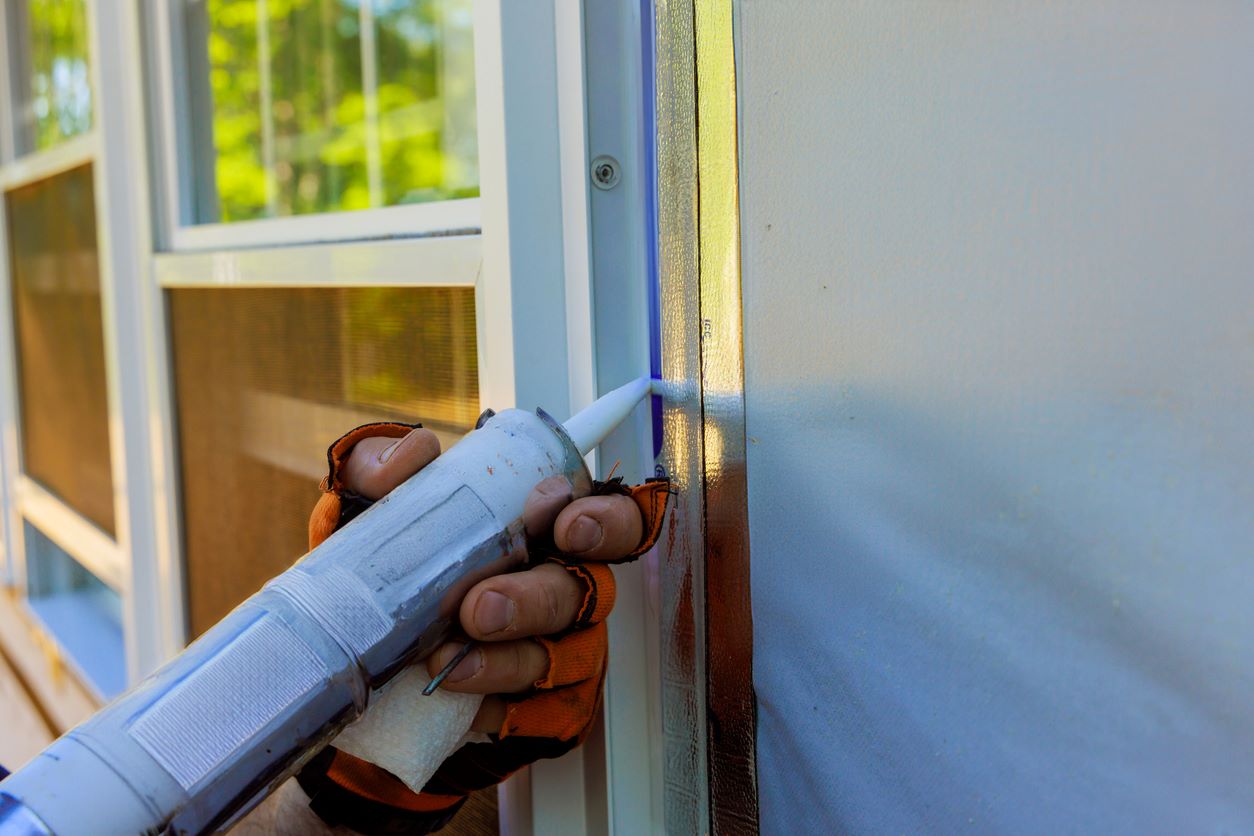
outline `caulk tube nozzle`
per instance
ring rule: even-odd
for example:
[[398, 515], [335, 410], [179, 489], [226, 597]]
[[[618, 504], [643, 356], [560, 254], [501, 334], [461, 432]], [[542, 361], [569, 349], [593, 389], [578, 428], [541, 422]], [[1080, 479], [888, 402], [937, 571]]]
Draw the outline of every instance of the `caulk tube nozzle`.
[[606, 394], [564, 422], [563, 428], [581, 454], [585, 455], [602, 442], [632, 411], [644, 396], [651, 391], [651, 380], [647, 377], [641, 377]]

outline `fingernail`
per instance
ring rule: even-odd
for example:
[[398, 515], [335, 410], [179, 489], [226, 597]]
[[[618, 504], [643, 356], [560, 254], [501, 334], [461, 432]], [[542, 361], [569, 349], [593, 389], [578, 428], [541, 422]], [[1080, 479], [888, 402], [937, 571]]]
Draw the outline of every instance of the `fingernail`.
[[[474, 649], [452, 669], [446, 678], [445, 682], [459, 682], [470, 678], [477, 674], [483, 667], [483, 658], [480, 650]], [[461, 646], [454, 646], [452, 652], [445, 655], [444, 663], [447, 664], [460, 650]]]
[[386, 464], [396, 450], [418, 430], [414, 429], [382, 450], [378, 455], [378, 461], [382, 464]]
[[501, 632], [512, 626], [514, 622], [516, 609], [515, 604], [512, 599], [504, 595], [493, 591], [489, 591], [482, 594], [476, 604], [474, 616], [476, 626], [482, 634], [491, 634]]
[[570, 526], [567, 533], [567, 540], [569, 548], [574, 552], [579, 553], [588, 551], [599, 545], [603, 537], [603, 530], [601, 524], [592, 517], [585, 515], [580, 515]]

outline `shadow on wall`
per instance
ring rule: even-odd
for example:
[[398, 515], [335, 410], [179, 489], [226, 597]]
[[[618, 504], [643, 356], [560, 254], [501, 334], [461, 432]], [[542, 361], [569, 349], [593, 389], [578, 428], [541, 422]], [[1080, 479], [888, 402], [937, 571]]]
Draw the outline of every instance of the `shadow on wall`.
[[[920, 824], [1036, 833], [1056, 823], [1103, 831], [1225, 829], [1248, 823], [1254, 799], [1247, 768], [1254, 760], [1254, 608], [1250, 607], [1249, 543], [1254, 542], [1249, 431], [1235, 419], [1203, 436], [1190, 430], [1186, 411], [1166, 396], [1026, 405], [1001, 418], [985, 408], [978, 420], [943, 422], [940, 411], [854, 387], [806, 393], [762, 390], [764, 402], [789, 404], [788, 415], [756, 423], [770, 432], [749, 442], [754, 567], [755, 671], [762, 734], [776, 742], [760, 751], [759, 771], [784, 770], [796, 776], [795, 803], [824, 805], [850, 830], [908, 830]], [[800, 717], [825, 745], [790, 749]], [[799, 769], [818, 747], [829, 754], [822, 768]], [[796, 484], [797, 473], [824, 473], [821, 484]]]

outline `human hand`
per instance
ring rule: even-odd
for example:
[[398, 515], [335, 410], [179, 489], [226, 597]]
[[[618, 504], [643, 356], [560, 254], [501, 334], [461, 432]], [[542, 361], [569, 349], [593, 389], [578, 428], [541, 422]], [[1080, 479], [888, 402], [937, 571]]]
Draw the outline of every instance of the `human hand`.
[[[411, 792], [399, 778], [370, 762], [330, 746], [301, 772], [300, 783], [312, 798], [311, 806], [325, 821], [374, 830], [398, 827], [424, 833], [446, 822], [472, 791], [493, 785], [534, 760], [564, 754], [584, 739], [596, 715], [604, 679], [607, 638], [604, 622], [614, 603], [614, 577], [606, 563], [634, 558], [651, 547], [659, 535], [669, 493], [669, 482], [655, 479], [629, 490], [617, 482], [597, 483], [596, 495], [573, 499], [570, 484], [561, 476], [546, 479], [529, 495], [523, 512], [532, 568], [483, 580], [468, 591], [459, 608], [459, 628], [478, 645], [448, 674], [443, 689], [485, 695], [471, 728], [492, 735], [489, 743], [467, 743], [447, 758], [420, 793]], [[396, 423], [362, 426], [340, 438], [329, 450], [330, 472], [310, 521], [310, 548], [433, 461], [441, 453], [438, 438], [430, 431]], [[463, 649], [464, 640], [451, 640], [426, 659], [427, 670], [432, 677]]]
[[[550, 650], [533, 638], [562, 634], [574, 627], [587, 598], [589, 581], [567, 567], [553, 561], [519, 572], [489, 578], [475, 585], [464, 598], [458, 614], [463, 634], [480, 643], [450, 673], [441, 687], [453, 691], [487, 695], [472, 725], [472, 730], [498, 734], [507, 715], [507, 696], [530, 692], [550, 672]], [[628, 494], [611, 494], [572, 499], [571, 486], [564, 477], [554, 476], [541, 482], [527, 499], [523, 518], [530, 543], [551, 541], [559, 553], [571, 560], [602, 563], [624, 559], [640, 545], [645, 530], [640, 507]], [[438, 438], [430, 431], [418, 427], [403, 438], [367, 437], [357, 442], [343, 464], [342, 477], [345, 489], [370, 501], [378, 500], [432, 462], [441, 452]], [[464, 641], [453, 640], [439, 648], [425, 660], [429, 674], [435, 676], [462, 648]], [[599, 602], [598, 609], [609, 610], [613, 600]], [[607, 590], [598, 589], [598, 598]]]

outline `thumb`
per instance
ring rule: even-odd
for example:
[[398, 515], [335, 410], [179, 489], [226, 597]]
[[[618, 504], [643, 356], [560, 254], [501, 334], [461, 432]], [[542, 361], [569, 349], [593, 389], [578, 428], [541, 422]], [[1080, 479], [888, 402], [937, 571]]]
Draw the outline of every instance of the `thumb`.
[[402, 438], [372, 437], [361, 440], [355, 445], [343, 467], [342, 480], [347, 489], [372, 500], [380, 499], [439, 456], [441, 449], [437, 436], [429, 430], [417, 427]]

